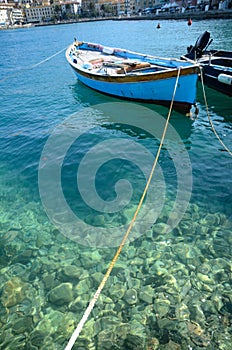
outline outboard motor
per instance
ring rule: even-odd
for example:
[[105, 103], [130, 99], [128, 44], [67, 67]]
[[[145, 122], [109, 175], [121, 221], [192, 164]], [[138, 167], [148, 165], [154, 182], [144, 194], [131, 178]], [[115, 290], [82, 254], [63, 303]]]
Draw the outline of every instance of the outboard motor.
[[194, 46], [191, 45], [191, 46], [187, 48], [187, 52], [186, 57], [193, 60], [197, 59], [201, 57], [205, 48], [211, 44], [212, 40], [209, 43], [210, 37], [210, 33], [207, 31], [206, 31], [201, 35], [199, 36]]

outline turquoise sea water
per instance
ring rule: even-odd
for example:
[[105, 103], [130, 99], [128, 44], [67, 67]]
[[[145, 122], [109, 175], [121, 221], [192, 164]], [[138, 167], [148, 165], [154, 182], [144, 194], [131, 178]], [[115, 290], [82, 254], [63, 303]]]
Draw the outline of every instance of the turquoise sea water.
[[[74, 38], [161, 56], [181, 56], [203, 31], [209, 30], [214, 40], [211, 47], [231, 50], [231, 36], [232, 24], [230, 20], [195, 21], [190, 28], [185, 21], [162, 21], [160, 30], [156, 29], [156, 21], [108, 21], [0, 31], [0, 175], [0, 238], [0, 290], [1, 294], [0, 313], [0, 349], [63, 349], [87, 306], [111, 260], [131, 218], [145, 185], [145, 180], [159, 145], [162, 124], [169, 110], [161, 106], [126, 103], [97, 93], [78, 83], [66, 61], [64, 52], [52, 57], [71, 43]], [[196, 120], [190, 120], [176, 112], [172, 113], [170, 131], [160, 156], [158, 169], [144, 207], [145, 212], [149, 209], [148, 217], [140, 217], [136, 235], [124, 249], [105, 289], [75, 345], [74, 349], [147, 349], [230, 349], [232, 340], [232, 283], [231, 275], [232, 183], [231, 179], [232, 159], [217, 140], [208, 121], [200, 82], [197, 99], [199, 114]], [[211, 118], [217, 132], [227, 147], [232, 150], [232, 99], [206, 87], [206, 94]], [[100, 144], [100, 150], [94, 148], [93, 157], [85, 163], [84, 172], [80, 173], [80, 164], [90, 150]], [[126, 195], [126, 206], [118, 208], [116, 202], [122, 195]], [[51, 163], [60, 166], [59, 181], [56, 180]], [[60, 183], [67, 205], [63, 207], [59, 187]], [[72, 222], [67, 207], [80, 220]], [[121, 188], [114, 185], [121, 179], [126, 179]], [[99, 197], [93, 192], [92, 184], [96, 185]], [[143, 147], [134, 149], [134, 142]]]

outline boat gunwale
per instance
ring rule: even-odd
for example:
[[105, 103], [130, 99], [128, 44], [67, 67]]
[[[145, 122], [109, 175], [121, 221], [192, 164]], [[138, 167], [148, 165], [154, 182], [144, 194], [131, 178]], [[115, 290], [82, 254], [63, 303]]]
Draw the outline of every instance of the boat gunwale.
[[[91, 51], [95, 52], [93, 51], [103, 52], [103, 48], [104, 49], [111, 49], [115, 51], [116, 52], [128, 53], [133, 55], [137, 55], [145, 58], [167, 60], [165, 61], [172, 60], [176, 61], [180, 63], [184, 61], [183, 60], [178, 58], [172, 58], [157, 56], [152, 55], [148, 54], [144, 54], [139, 52], [134, 51], [120, 48], [116, 47], [112, 47], [101, 45], [96, 43], [88, 42], [77, 42], [75, 45], [75, 41], [73, 44], [69, 45], [69, 46], [66, 51], [67, 52], [74, 46], [79, 48], [79, 50]], [[82, 46], [84, 44], [90, 45], [94, 48], [99, 48], [99, 46], [102, 50], [97, 50], [91, 49], [91, 46], [89, 49], [85, 48], [80, 48], [81, 44]], [[192, 64], [196, 64], [196, 62], [192, 61]], [[176, 69], [175, 67], [172, 68]]]
[[[89, 71], [89, 72], [80, 69], [70, 62], [69, 63], [76, 72], [85, 77], [93, 80], [106, 82], [111, 83], [132, 83], [145, 82], [175, 78], [177, 77], [178, 73], [178, 69], [172, 69], [168, 71], [155, 72], [151, 72], [144, 74], [138, 75], [134, 73], [130, 72], [128, 74], [112, 75], [104, 75], [97, 73]], [[199, 73], [199, 67], [185, 67], [185, 70], [181, 69], [180, 77]]]
[[[165, 79], [177, 77], [178, 73], [178, 67], [172, 67], [174, 68], [166, 67], [160, 71], [149, 72], [147, 71], [137, 73], [136, 71], [132, 71], [125, 73], [105, 74], [103, 75], [101, 72], [93, 71], [81, 67], [79, 63], [74, 63], [70, 58], [71, 49], [73, 48], [73, 44], [70, 45], [66, 51], [66, 56], [67, 60], [73, 69], [79, 74], [83, 76], [93, 80], [102, 81], [110, 83], [121, 83], [146, 82]], [[181, 69], [180, 76], [190, 75], [199, 73], [199, 64], [191, 62], [191, 65], [187, 66], [180, 66]], [[135, 53], [131, 51], [125, 50], [123, 51], [127, 53], [132, 53], [140, 56], [145, 58], [154, 59], [162, 59], [161, 57], [142, 55], [144, 54]], [[170, 59], [179, 62], [183, 62], [182, 60], [174, 59]], [[112, 56], [118, 58], [118, 56], [112, 55], [108, 55], [108, 57]], [[163, 58], [167, 61], [169, 59]], [[94, 51], [93, 49], [88, 51]], [[96, 43], [92, 45], [97, 45]], [[152, 62], [151, 67], [152, 69]]]

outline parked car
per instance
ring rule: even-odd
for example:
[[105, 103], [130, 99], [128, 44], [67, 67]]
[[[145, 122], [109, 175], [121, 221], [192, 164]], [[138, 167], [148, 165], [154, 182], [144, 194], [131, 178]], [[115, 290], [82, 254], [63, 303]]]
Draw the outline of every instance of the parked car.
[[196, 10], [196, 6], [190, 5], [191, 6], [187, 6], [185, 10], [186, 11], [195, 11]]
[[148, 14], [156, 13], [157, 9], [161, 9], [161, 6], [157, 6], [153, 8], [146, 8], [142, 11], [142, 15], [143, 14], [149, 15]]
[[142, 14], [150, 14], [152, 10], [152, 8], [145, 8], [142, 12]]
[[170, 7], [169, 12], [171, 13], [180, 12], [181, 8], [179, 7]]

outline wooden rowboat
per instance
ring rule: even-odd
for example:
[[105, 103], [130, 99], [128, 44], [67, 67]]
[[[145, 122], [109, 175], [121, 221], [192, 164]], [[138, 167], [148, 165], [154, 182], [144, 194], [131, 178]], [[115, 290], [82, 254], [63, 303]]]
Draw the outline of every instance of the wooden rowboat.
[[67, 60], [73, 69], [80, 82], [93, 89], [99, 92], [120, 98], [148, 103], [154, 103], [169, 106], [172, 99], [177, 77], [179, 71], [179, 78], [174, 100], [174, 108], [184, 113], [189, 113], [192, 106], [196, 101], [197, 80], [199, 71], [198, 65], [190, 62], [186, 62], [173, 58], [163, 58], [139, 53], [121, 49], [108, 47], [93, 43], [73, 41], [75, 42], [67, 48], [66, 55]]

